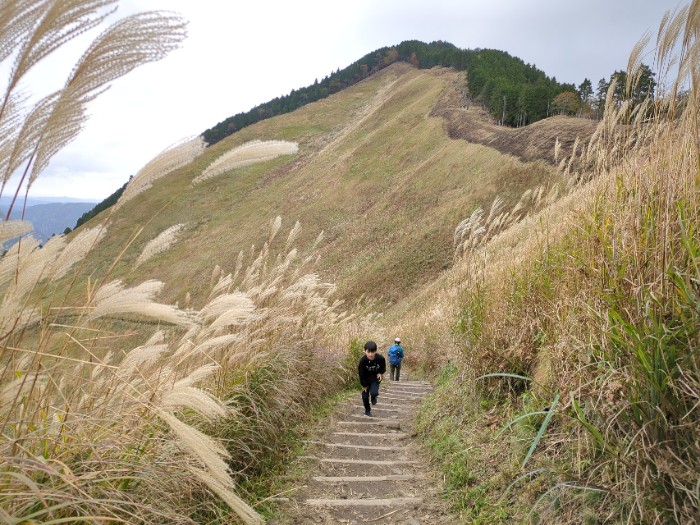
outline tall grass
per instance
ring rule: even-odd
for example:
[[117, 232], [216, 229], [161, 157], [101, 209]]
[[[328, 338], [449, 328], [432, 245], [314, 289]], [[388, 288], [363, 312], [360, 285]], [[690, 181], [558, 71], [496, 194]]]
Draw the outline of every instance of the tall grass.
[[273, 159], [279, 156], [286, 155], [292, 155], [298, 153], [298, 144], [294, 142], [282, 141], [266, 141], [254, 140], [234, 148], [215, 160], [199, 175], [193, 179], [192, 184], [198, 184], [206, 180], [237, 168]]
[[116, 205], [117, 209], [133, 198], [151, 187], [156, 180], [191, 162], [204, 151], [205, 143], [201, 137], [194, 137], [185, 139], [168, 147], [160, 153], [139, 170], [135, 176], [130, 180], [122, 195]]
[[[90, 253], [98, 250], [107, 226], [78, 232], [70, 241], [60, 235], [41, 247], [30, 237], [22, 237], [0, 260], [0, 518], [7, 523], [179, 523], [224, 522], [263, 523], [263, 517], [238, 492], [239, 484], [268, 460], [283, 453], [282, 436], [302, 420], [313, 402], [345, 380], [337, 356], [344, 348], [332, 336], [348, 319], [332, 296], [335, 287], [322, 281], [314, 271], [316, 244], [304, 255], [294, 245], [302, 226], [295, 224], [285, 239], [276, 239], [282, 223], [278, 217], [261, 249], [240, 256], [231, 274], [216, 267], [207, 297], [196, 297], [184, 308], [157, 301], [163, 282], [149, 280], [128, 286], [110, 276], [109, 270], [81, 279], [81, 266]], [[3, 171], [3, 190], [18, 167], [23, 178], [13, 193], [27, 192], [52, 155], [78, 133], [86, 115], [84, 106], [116, 78], [143, 63], [161, 58], [182, 40], [185, 26], [178, 17], [159, 13], [138, 14], [115, 22], [92, 43], [71, 73], [63, 89], [31, 105], [16, 91], [22, 77], [39, 61], [77, 35], [104, 22], [117, 1], [36, 1], [0, 3], [0, 59], [14, 58], [10, 80], [0, 111], [0, 167]], [[203, 145], [187, 143], [184, 156], [171, 150], [156, 159], [132, 185], [142, 191], [154, 177], [188, 161]], [[139, 263], [166, 247], [174, 229], [169, 229], [147, 246]], [[26, 230], [26, 225], [6, 221], [0, 224], [0, 239], [9, 239]], [[308, 371], [309, 360], [330, 372], [322, 378]]]
[[[308, 359], [330, 370], [337, 367], [335, 353], [320, 351], [319, 345], [346, 318], [328, 298], [334, 289], [313, 274], [313, 253], [297, 262], [298, 252], [293, 247], [277, 256], [266, 242], [251, 262], [242, 264], [236, 275], [218, 272], [209, 296], [200, 307], [184, 310], [155, 301], [162, 283], [148, 281], [130, 288], [115, 280], [88, 290], [84, 305], [72, 306], [71, 323], [66, 322], [65, 307], [51, 308], [61, 298], [51, 295], [49, 271], [60, 260], [80, 260], [65, 253], [68, 247], [47, 258], [43, 250], [34, 251], [41, 269], [30, 272], [26, 263], [19, 275], [31, 275], [42, 288], [42, 298], [6, 294], [24, 307], [7, 310], [17, 314], [4, 338], [0, 397], [2, 401], [2, 509], [13, 519], [51, 521], [71, 517], [94, 520], [110, 519], [132, 523], [195, 522], [196, 507], [206, 504], [210, 515], [218, 514], [211, 493], [226, 501], [245, 523], [262, 523], [260, 516], [234, 492], [235, 486], [273, 453], [280, 438], [304, 417], [313, 402], [341, 383], [342, 373], [319, 380], [307, 372]], [[117, 346], [103, 323], [123, 315], [135, 320], [150, 318], [159, 323], [147, 338], [147, 325], [142, 325], [143, 343], [131, 349]]]
[[[459, 381], [470, 381], [481, 399], [460, 404], [446, 394], [436, 400], [434, 410], [461, 420], [471, 428], [446, 435], [432, 413], [425, 418], [423, 429], [438, 445], [456, 437], [480, 459], [490, 461], [483, 441], [502, 442], [503, 435], [511, 435], [511, 444], [498, 467], [491, 462], [463, 475], [461, 493], [468, 500], [479, 493], [479, 511], [465, 510], [476, 522], [538, 521], [548, 523], [698, 523], [700, 503], [698, 480], [700, 449], [700, 254], [699, 43], [700, 2], [694, 2], [663, 19], [658, 35], [656, 57], [660, 88], [657, 98], [633, 107], [628, 100], [616, 105], [610, 96], [604, 118], [590, 142], [578, 148], [581, 186], [562, 199], [485, 241], [468, 244], [470, 231], [488, 232], [482, 217], [463, 223], [456, 233], [457, 247], [465, 258], [445, 277], [444, 284], [430, 287], [431, 308], [406, 322], [405, 331], [419, 340], [427, 329], [462, 371]], [[644, 41], [633, 50], [628, 77], [634, 82]]]

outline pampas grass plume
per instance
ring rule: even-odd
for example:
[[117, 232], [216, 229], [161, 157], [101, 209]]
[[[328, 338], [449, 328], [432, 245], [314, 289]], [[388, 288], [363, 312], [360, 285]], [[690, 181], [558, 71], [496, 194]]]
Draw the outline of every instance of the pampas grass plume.
[[8, 240], [32, 230], [33, 226], [30, 222], [14, 220], [8, 221], [0, 222], [0, 243], [4, 243]]
[[137, 314], [182, 326], [191, 326], [193, 322], [189, 314], [180, 310], [174, 306], [157, 303], [153, 301], [156, 294], [162, 289], [163, 283], [155, 280], [148, 280], [132, 288], [125, 288], [120, 280], [115, 280], [101, 287], [94, 296], [94, 307], [87, 317], [91, 319], [117, 314]]
[[222, 483], [217, 479], [213, 477], [206, 472], [196, 469], [191, 469], [191, 472], [222, 499], [241, 519], [247, 525], [264, 525], [265, 521], [257, 512], [233, 492], [231, 484], [226, 483]]
[[129, 183], [118, 202], [116, 208], [120, 207], [134, 197], [144, 191], [150, 188], [155, 181], [170, 173], [176, 169], [185, 165], [191, 162], [202, 153], [205, 147], [205, 143], [201, 137], [195, 137], [186, 139], [167, 148], [150, 161], [143, 167], [139, 171]]
[[231, 486], [232, 482], [230, 476], [228, 466], [225, 460], [230, 458], [230, 455], [223, 446], [207, 435], [187, 424], [179, 420], [178, 418], [164, 410], [161, 409], [157, 411], [159, 417], [168, 424], [170, 428], [177, 437], [179, 442], [184, 445], [190, 454], [201, 461], [207, 468], [210, 474], [217, 480], [223, 484]]
[[66, 275], [73, 265], [79, 261], [81, 261], [104, 236], [107, 230], [105, 227], [97, 226], [99, 227], [85, 229], [79, 232], [65, 247], [52, 265], [49, 275], [52, 280], [58, 279]]
[[177, 224], [165, 230], [146, 244], [142, 252], [135, 263], [135, 267], [138, 267], [152, 257], [167, 250], [177, 239], [178, 235], [185, 225], [182, 224]]
[[208, 179], [232, 170], [238, 168], [273, 159], [283, 155], [292, 155], [298, 153], [298, 144], [294, 142], [282, 141], [263, 141], [255, 140], [246, 143], [231, 150], [214, 161], [197, 177], [191, 182], [196, 185]]

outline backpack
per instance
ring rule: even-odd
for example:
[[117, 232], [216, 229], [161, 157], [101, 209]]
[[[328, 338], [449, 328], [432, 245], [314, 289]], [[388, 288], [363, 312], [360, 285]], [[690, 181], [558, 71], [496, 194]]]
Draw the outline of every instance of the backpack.
[[397, 345], [393, 345], [389, 348], [388, 353], [389, 361], [391, 365], [399, 365], [401, 362], [401, 358], [402, 356], [400, 352], [401, 348]]

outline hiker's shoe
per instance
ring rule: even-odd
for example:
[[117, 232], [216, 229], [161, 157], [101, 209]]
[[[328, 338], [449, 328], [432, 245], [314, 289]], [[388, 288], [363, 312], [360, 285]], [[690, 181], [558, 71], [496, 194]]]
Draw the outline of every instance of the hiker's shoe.
[[377, 403], [377, 397], [375, 396], [371, 398], [371, 403], [372, 405], [376, 405]]
[[364, 415], [368, 417], [371, 417], [371, 410], [365, 410]]

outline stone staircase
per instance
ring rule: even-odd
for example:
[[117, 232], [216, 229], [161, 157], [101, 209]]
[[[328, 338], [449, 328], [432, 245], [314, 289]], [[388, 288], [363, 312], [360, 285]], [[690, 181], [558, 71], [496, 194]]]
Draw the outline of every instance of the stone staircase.
[[414, 440], [415, 415], [420, 404], [433, 388], [429, 383], [414, 381], [392, 382], [386, 379], [381, 386], [377, 405], [372, 408], [372, 417], [365, 416], [359, 393], [342, 404], [320, 434], [309, 442], [309, 455], [303, 457], [311, 474], [304, 485], [298, 489], [286, 504], [287, 517], [278, 523], [305, 524], [399, 524], [410, 525], [455, 524], [439, 494], [439, 483], [431, 478], [427, 464]]

